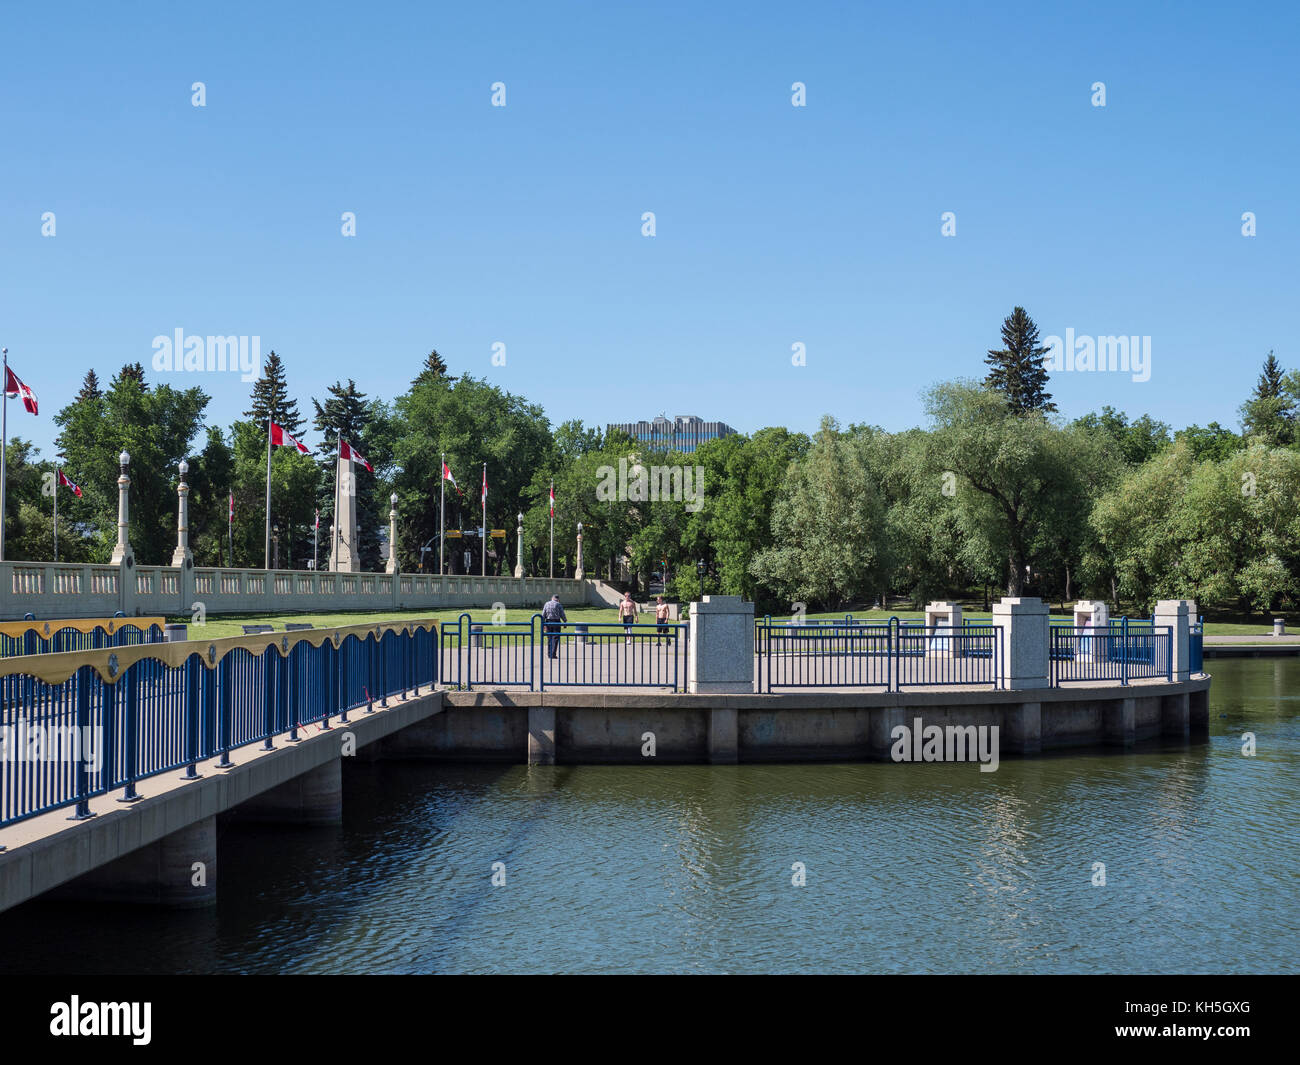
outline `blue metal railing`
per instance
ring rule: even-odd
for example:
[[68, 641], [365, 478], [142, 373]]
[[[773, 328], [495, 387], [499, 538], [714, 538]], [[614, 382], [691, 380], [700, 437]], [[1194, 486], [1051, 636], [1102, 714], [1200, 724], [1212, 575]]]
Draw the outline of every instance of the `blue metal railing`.
[[960, 627], [900, 622], [895, 616], [886, 622], [820, 622], [815, 625], [762, 622], [755, 631], [759, 692], [769, 692], [784, 688], [877, 687], [900, 692], [904, 687], [960, 685], [1001, 687], [1002, 683], [1001, 629], [991, 624], [967, 623]]
[[43, 627], [33, 624], [22, 634], [0, 632], [0, 659], [28, 655], [99, 649], [163, 642], [165, 633], [158, 623], [137, 624], [129, 621], [115, 624], [110, 632], [105, 626], [97, 626], [88, 631], [72, 625], [54, 622], [47, 636]]
[[538, 692], [550, 687], [645, 687], [679, 689], [685, 686], [689, 626], [683, 622], [649, 623], [645, 624], [546, 622], [536, 613], [527, 621], [494, 623], [461, 614], [455, 627], [444, 626], [440, 635], [441, 676], [443, 685], [468, 690], [478, 687], [523, 687]]
[[1148, 619], [1121, 618], [1104, 628], [1051, 625], [1049, 631], [1049, 664], [1052, 686], [1075, 681], [1117, 681], [1126, 685], [1132, 679], [1172, 678], [1172, 630], [1168, 627], [1157, 627]]
[[387, 704], [388, 697], [437, 683], [436, 628], [429, 622], [397, 628], [323, 630], [325, 640], [316, 646], [321, 630], [290, 645], [291, 638], [255, 638], [162, 645], [157, 658], [137, 653], [121, 666], [113, 651], [82, 653], [65, 667], [56, 652], [0, 663], [0, 827], [62, 807], [75, 807], [75, 817], [90, 817], [89, 800], [121, 787], [123, 802], [138, 799], [137, 782], [160, 773], [184, 769], [187, 777], [197, 776], [197, 763], [214, 758], [228, 766], [233, 749], [259, 741], [269, 750], [275, 737], [287, 734], [294, 740], [307, 724], [327, 729], [333, 716], [346, 723], [350, 711]]

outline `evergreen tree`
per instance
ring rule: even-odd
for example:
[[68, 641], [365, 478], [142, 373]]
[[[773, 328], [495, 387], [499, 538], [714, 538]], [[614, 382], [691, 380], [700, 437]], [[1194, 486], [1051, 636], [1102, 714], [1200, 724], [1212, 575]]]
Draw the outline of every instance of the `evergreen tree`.
[[143, 365], [139, 362], [123, 365], [111, 384], [111, 388], [122, 381], [129, 380], [135, 381], [142, 392], [147, 392], [149, 387], [145, 379]]
[[299, 411], [297, 401], [289, 397], [283, 360], [272, 349], [265, 362], [262, 376], [254, 383], [251, 395], [251, 408], [244, 413], [245, 418], [265, 428], [268, 417], [295, 436], [299, 435], [304, 422]]
[[418, 385], [438, 380], [451, 380], [447, 374], [447, 365], [435, 348], [428, 354], [420, 372], [414, 380], [412, 385]]
[[77, 402], [99, 398], [103, 395], [96, 372], [91, 368], [85, 375], [81, 389], [76, 398]]
[[1287, 390], [1285, 372], [1271, 350], [1267, 356], [1253, 393], [1240, 410], [1244, 436], [1258, 436], [1271, 446], [1287, 445], [1296, 438], [1296, 407], [1294, 399]]
[[1037, 411], [1048, 413], [1057, 411], [1051, 396], [1046, 390], [1048, 376], [1042, 357], [1051, 349], [1039, 345], [1039, 329], [1023, 308], [1017, 305], [1003, 323], [1001, 332], [1004, 348], [1000, 350], [989, 350], [985, 360], [990, 368], [983, 385], [1004, 395], [1013, 413], [1020, 414]]

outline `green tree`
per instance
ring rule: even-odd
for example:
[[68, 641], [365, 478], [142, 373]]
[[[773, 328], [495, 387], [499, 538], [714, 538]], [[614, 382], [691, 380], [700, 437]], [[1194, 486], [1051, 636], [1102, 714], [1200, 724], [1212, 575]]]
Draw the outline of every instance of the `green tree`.
[[429, 351], [422, 368], [412, 384], [422, 384], [447, 378], [447, 365], [436, 349]]
[[1131, 422], [1126, 413], [1118, 412], [1107, 404], [1099, 414], [1088, 414], [1076, 420], [1072, 425], [1090, 434], [1103, 434], [1114, 442], [1120, 459], [1129, 466], [1139, 466], [1170, 444], [1170, 426], [1144, 414]]
[[1175, 441], [1185, 444], [1194, 460], [1208, 459], [1214, 461], [1224, 461], [1244, 445], [1242, 438], [1232, 431], [1221, 426], [1215, 421], [1204, 427], [1193, 425], [1178, 431], [1175, 435]]
[[1268, 446], [1288, 445], [1296, 440], [1296, 397], [1287, 387], [1287, 376], [1271, 350], [1267, 356], [1253, 393], [1240, 409], [1244, 437], [1257, 437]]
[[290, 398], [283, 361], [273, 349], [265, 361], [262, 376], [253, 384], [250, 408], [244, 414], [244, 418], [265, 428], [268, 418], [296, 437], [300, 434], [304, 422], [299, 412], [297, 400]]
[[926, 393], [925, 406], [934, 426], [930, 437], [932, 465], [954, 475], [955, 501], [969, 550], [984, 569], [1003, 562], [1008, 597], [1022, 594], [1033, 547], [1048, 522], [1051, 508], [1059, 500], [1058, 486], [1070, 476], [1069, 438], [1038, 412], [1016, 414], [1000, 394], [967, 381], [939, 384]]
[[[517, 513], [526, 506], [537, 506], [537, 475], [550, 467], [552, 442], [548, 423], [541, 408], [468, 374], [459, 378], [429, 377], [418, 381], [394, 403], [391, 418], [391, 453], [395, 471], [391, 485], [399, 497], [399, 559], [405, 568], [418, 566], [420, 546], [430, 545], [426, 568], [437, 572], [441, 459], [443, 452], [459, 487], [446, 484], [446, 526], [448, 530], [477, 528], [482, 520], [481, 500], [482, 464], [486, 462], [489, 489], [487, 527], [506, 527], [508, 539], [489, 546], [488, 573], [513, 572], [512, 546]], [[479, 572], [482, 562], [478, 540], [448, 541], [448, 572], [464, 572], [460, 553], [469, 549], [473, 554], [470, 571]]]
[[1051, 349], [1039, 345], [1039, 329], [1023, 308], [1018, 305], [1004, 320], [1001, 330], [1003, 349], [989, 349], [985, 360], [990, 368], [984, 382], [986, 387], [1002, 395], [1013, 413], [1020, 414], [1031, 412], [1051, 413], [1057, 409], [1046, 389], [1049, 377], [1042, 358]]
[[887, 532], [886, 503], [877, 472], [870, 468], [867, 451], [856, 436], [843, 434], [833, 418], [824, 417], [804, 460], [791, 469], [772, 508], [772, 546], [761, 550], [751, 563], [755, 576], [793, 603], [819, 604], [833, 609], [880, 586], [886, 571]]
[[162, 384], [152, 389], [128, 368], [115, 377], [105, 394], [75, 400], [54, 417], [61, 430], [57, 444], [66, 456], [65, 466], [79, 477], [85, 496], [78, 511], [97, 532], [96, 561], [108, 561], [116, 536], [118, 453], [124, 450], [131, 454], [131, 540], [138, 565], [168, 565], [176, 542], [177, 464], [184, 458], [190, 463], [192, 481], [207, 476], [203, 465], [208, 454], [192, 455], [191, 445], [204, 427], [204, 413], [210, 398], [197, 387], [181, 390]]

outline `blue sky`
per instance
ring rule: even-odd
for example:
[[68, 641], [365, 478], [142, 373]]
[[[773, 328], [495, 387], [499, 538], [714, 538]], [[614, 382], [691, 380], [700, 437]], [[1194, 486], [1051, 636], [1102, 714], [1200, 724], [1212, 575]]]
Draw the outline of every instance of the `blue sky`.
[[[1116, 4], [496, 4], [484, 5], [5, 5], [0, 20], [0, 341], [42, 404], [39, 419], [10, 407], [11, 428], [49, 452], [57, 412], [92, 365], [105, 381], [126, 361], [150, 362], [155, 335], [255, 334], [284, 357], [301, 407], [338, 377], [386, 399], [403, 390], [432, 346], [452, 365], [543, 404], [554, 424], [574, 416], [592, 424], [690, 412], [749, 431], [774, 423], [812, 431], [823, 413], [898, 429], [924, 421], [919, 393], [936, 380], [980, 373], [1003, 316], [1022, 303], [1046, 334], [1151, 336], [1152, 378], [1140, 384], [1121, 374], [1056, 374], [1051, 389], [1068, 417], [1108, 404], [1175, 423], [1237, 422], [1236, 413], [1270, 348], [1289, 369], [1300, 365], [1295, 329], [1300, 17], [1294, 5]], [[249, 385], [234, 374], [170, 375], [211, 393], [210, 420], [225, 425], [246, 408]], [[956, 212], [956, 237], [940, 236], [942, 212]], [[506, 83], [506, 107], [491, 107], [491, 83]], [[1256, 213], [1258, 236], [1241, 236], [1243, 211]], [[793, 82], [806, 83], [807, 107], [791, 107]], [[356, 212], [356, 237], [341, 236], [342, 212]], [[206, 107], [191, 106], [193, 82], [206, 83]], [[1091, 106], [1093, 82], [1106, 83], [1106, 107]], [[656, 236], [640, 235], [644, 211], [656, 213]], [[42, 213], [55, 212], [56, 236], [41, 236]], [[806, 344], [807, 366], [791, 366], [793, 343]], [[496, 342], [506, 344], [506, 366], [490, 364]]]

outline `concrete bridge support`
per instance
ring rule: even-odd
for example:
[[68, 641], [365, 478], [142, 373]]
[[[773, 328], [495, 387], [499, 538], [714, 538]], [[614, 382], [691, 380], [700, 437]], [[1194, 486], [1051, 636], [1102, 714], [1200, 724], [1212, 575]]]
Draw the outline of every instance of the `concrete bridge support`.
[[54, 890], [48, 897], [70, 901], [133, 903], [185, 909], [215, 905], [217, 889], [216, 816], [209, 816], [110, 862]]
[[1106, 703], [1103, 712], [1103, 743], [1108, 746], [1132, 747], [1136, 742], [1136, 699], [1127, 697]]
[[708, 738], [709, 761], [713, 764], [737, 764], [739, 747], [738, 740], [738, 711], [734, 708], [714, 708], [709, 711]]
[[1004, 712], [1001, 741], [1009, 753], [1025, 755], [1042, 753], [1042, 703], [1036, 702], [1009, 706]]
[[1170, 737], [1179, 737], [1186, 738], [1190, 736], [1190, 694], [1185, 692], [1163, 696], [1161, 702], [1161, 713], [1162, 735]]
[[313, 825], [336, 825], [342, 822], [342, 758], [335, 758], [284, 783], [259, 794], [236, 807], [234, 813], [241, 821]]
[[556, 712], [553, 706], [536, 705], [528, 707], [528, 732], [527, 765], [556, 765]]

